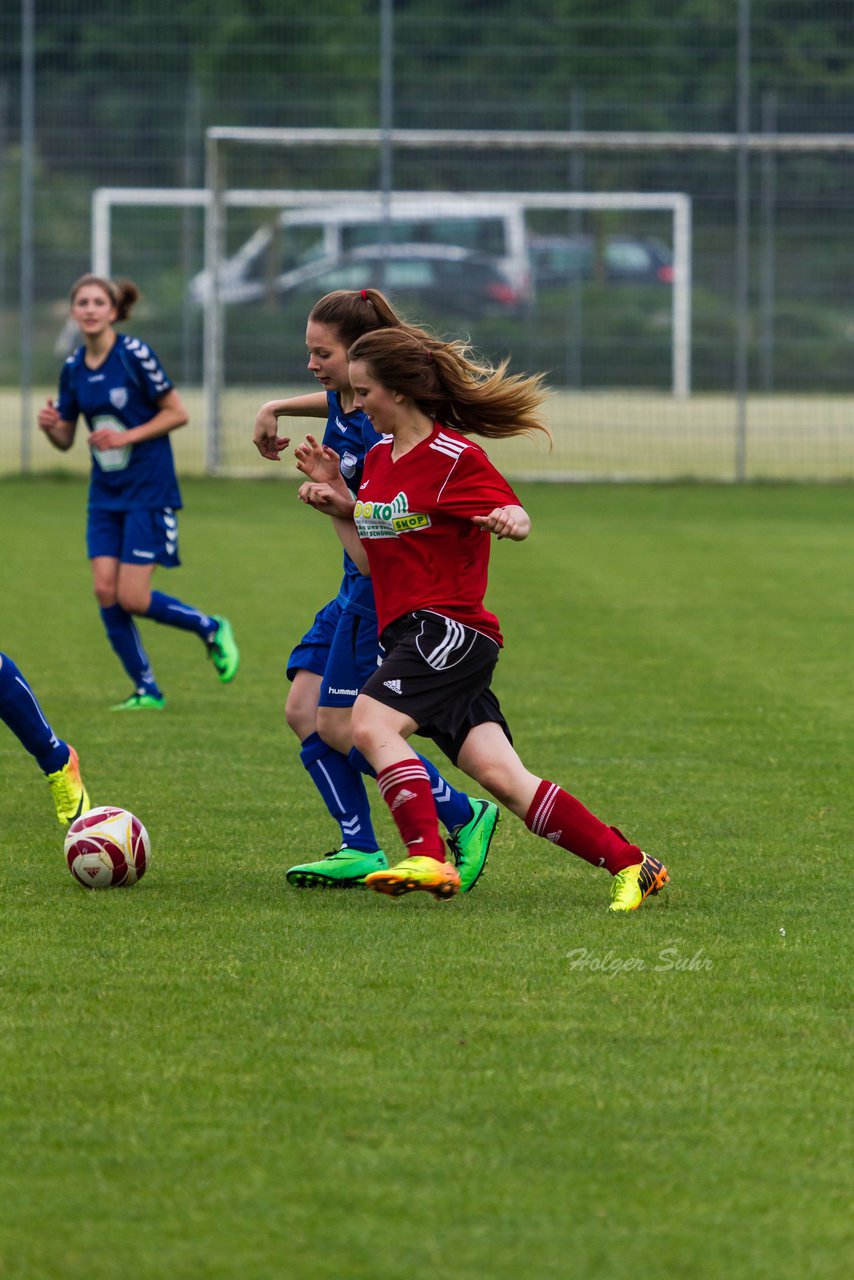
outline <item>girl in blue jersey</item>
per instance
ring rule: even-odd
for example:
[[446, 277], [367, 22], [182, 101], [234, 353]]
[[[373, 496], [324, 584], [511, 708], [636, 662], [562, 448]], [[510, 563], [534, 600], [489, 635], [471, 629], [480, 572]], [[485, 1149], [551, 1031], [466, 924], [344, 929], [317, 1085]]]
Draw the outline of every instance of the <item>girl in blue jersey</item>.
[[[350, 756], [350, 714], [358, 692], [378, 664], [377, 620], [371, 583], [345, 552], [343, 580], [337, 596], [317, 613], [313, 624], [293, 650], [286, 666], [291, 685], [285, 707], [286, 721], [301, 742], [300, 758], [341, 832], [342, 846], [320, 860], [290, 867], [287, 881], [298, 887], [348, 887], [363, 883], [366, 875], [388, 866], [373, 829], [362, 772], [373, 772], [363, 759]], [[358, 492], [366, 451], [380, 438], [365, 415], [353, 406], [354, 397], [349, 384], [347, 350], [357, 338], [378, 328], [403, 328], [422, 334], [398, 317], [383, 294], [373, 288], [354, 291], [338, 290], [323, 297], [312, 309], [307, 322], [308, 367], [324, 390], [313, 394], [267, 402], [257, 413], [253, 442], [263, 457], [276, 462], [291, 438], [278, 435], [278, 419], [283, 416], [325, 418], [323, 442], [337, 453], [342, 476], [350, 492]], [[449, 843], [460, 872], [462, 891], [470, 890], [482, 872], [499, 815], [497, 805], [456, 792], [429, 761], [425, 761], [439, 815], [450, 834]]]
[[134, 615], [194, 633], [201, 638], [222, 682], [231, 682], [238, 671], [239, 655], [230, 623], [151, 588], [154, 567], [179, 565], [177, 511], [182, 506], [169, 434], [189, 420], [181, 398], [152, 349], [140, 339], [115, 332], [114, 323], [127, 319], [140, 293], [131, 281], [115, 282], [87, 273], [71, 287], [71, 314], [83, 337], [83, 344], [68, 358], [61, 372], [57, 405], [50, 399], [38, 415], [38, 425], [58, 450], [68, 450], [74, 442], [78, 417], [82, 414], [88, 426], [92, 465], [88, 504], [87, 547], [92, 567], [94, 587], [107, 637], [134, 686], [131, 695], [112, 710], [162, 709], [165, 702], [134, 623]]

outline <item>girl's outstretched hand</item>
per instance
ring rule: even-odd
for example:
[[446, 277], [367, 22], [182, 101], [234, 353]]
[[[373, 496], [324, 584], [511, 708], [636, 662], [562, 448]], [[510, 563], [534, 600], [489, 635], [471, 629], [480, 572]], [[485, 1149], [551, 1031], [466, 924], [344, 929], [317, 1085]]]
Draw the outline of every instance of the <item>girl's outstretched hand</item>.
[[347, 490], [340, 472], [340, 458], [336, 451], [318, 441], [314, 436], [308, 434], [303, 442], [295, 447], [294, 452], [297, 468], [311, 480], [328, 484], [343, 492]]
[[486, 516], [474, 516], [472, 521], [484, 530], [495, 534], [498, 539], [507, 538], [518, 541], [524, 540], [530, 532], [531, 526], [531, 521], [526, 511], [520, 506], [497, 507]]

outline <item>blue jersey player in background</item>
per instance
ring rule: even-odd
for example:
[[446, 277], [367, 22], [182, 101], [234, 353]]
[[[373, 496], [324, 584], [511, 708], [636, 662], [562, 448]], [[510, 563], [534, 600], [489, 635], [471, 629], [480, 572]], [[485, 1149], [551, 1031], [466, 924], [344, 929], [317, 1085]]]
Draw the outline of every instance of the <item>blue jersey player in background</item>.
[[58, 820], [63, 826], [67, 826], [92, 806], [82, 779], [77, 754], [74, 748], [57, 736], [47, 719], [33, 690], [21, 670], [8, 654], [0, 652], [0, 717], [36, 761], [49, 782]]
[[54, 446], [63, 451], [72, 447], [80, 414], [87, 423], [92, 461], [88, 506], [87, 549], [92, 567], [94, 590], [108, 639], [132, 683], [132, 693], [113, 710], [162, 709], [165, 699], [150, 664], [134, 620], [136, 615], [199, 635], [222, 682], [230, 682], [238, 672], [239, 654], [228, 619], [207, 613], [152, 588], [154, 567], [179, 565], [177, 511], [182, 506], [169, 434], [189, 420], [183, 402], [152, 349], [140, 339], [116, 332], [114, 324], [127, 319], [140, 293], [131, 281], [115, 282], [87, 273], [71, 289], [71, 314], [83, 337], [83, 343], [66, 361], [60, 376], [58, 403], [49, 400], [38, 416], [38, 424]]
[[[371, 582], [345, 553], [343, 579], [337, 597], [322, 608], [288, 659], [287, 674], [291, 684], [285, 707], [286, 721], [299, 739], [301, 760], [340, 830], [342, 846], [319, 860], [290, 867], [286, 879], [296, 887], [349, 887], [364, 883], [365, 876], [388, 866], [372, 824], [362, 773], [375, 774], [365, 760], [350, 751], [350, 715], [359, 690], [378, 665], [378, 625]], [[257, 414], [253, 441], [263, 457], [276, 462], [291, 439], [278, 434], [279, 416], [315, 417], [327, 420], [322, 442], [337, 454], [343, 479], [352, 493], [358, 492], [366, 452], [380, 438], [364, 413], [353, 408], [354, 397], [349, 384], [347, 351], [357, 338], [378, 328], [406, 327], [382, 293], [373, 289], [333, 291], [314, 305], [307, 321], [308, 368], [324, 390], [314, 394], [266, 402]], [[451, 787], [430, 761], [425, 761], [439, 818], [450, 833], [448, 842], [460, 872], [462, 892], [469, 890], [481, 875], [498, 818], [498, 807], [490, 801], [472, 799]]]

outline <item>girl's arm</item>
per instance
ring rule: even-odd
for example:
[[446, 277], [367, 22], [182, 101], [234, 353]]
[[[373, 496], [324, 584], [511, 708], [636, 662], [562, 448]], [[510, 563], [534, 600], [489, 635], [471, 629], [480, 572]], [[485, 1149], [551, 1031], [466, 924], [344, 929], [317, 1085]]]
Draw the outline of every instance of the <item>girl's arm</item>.
[[158, 412], [146, 422], [135, 427], [122, 431], [107, 427], [101, 427], [90, 433], [89, 440], [90, 447], [97, 450], [102, 450], [136, 444], [165, 435], [188, 422], [189, 416], [176, 388], [172, 388], [157, 400]]
[[352, 519], [347, 519], [336, 516], [332, 516], [332, 523], [344, 549], [356, 565], [363, 576], [370, 576], [370, 571], [367, 554]]
[[525, 509], [517, 505], [497, 507], [489, 515], [473, 517], [473, 522], [485, 530], [496, 534], [498, 539], [507, 538], [517, 541], [522, 541], [529, 535], [531, 528], [531, 520]]
[[261, 455], [269, 460], [278, 461], [280, 453], [286, 448], [290, 441], [290, 437], [279, 436], [277, 428], [278, 418], [282, 416], [317, 417], [326, 419], [329, 409], [325, 392], [284, 399], [267, 401], [257, 412], [253, 436], [253, 443]]
[[354, 498], [345, 490], [344, 495], [337, 489], [324, 482], [307, 481], [300, 486], [298, 497], [307, 504], [331, 516], [335, 530], [345, 550], [365, 577], [369, 575], [368, 559], [353, 522]]
[[70, 422], [61, 418], [53, 400], [49, 399], [45, 405], [38, 413], [37, 422], [39, 427], [50, 441], [53, 446], [62, 451], [67, 451], [73, 444], [76, 432], [76, 421]]

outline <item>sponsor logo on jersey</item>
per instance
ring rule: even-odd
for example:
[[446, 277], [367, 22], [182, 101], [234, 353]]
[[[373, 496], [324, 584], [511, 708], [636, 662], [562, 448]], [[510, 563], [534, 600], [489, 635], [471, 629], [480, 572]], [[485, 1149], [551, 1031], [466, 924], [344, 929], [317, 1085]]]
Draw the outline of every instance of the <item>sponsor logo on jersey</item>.
[[356, 500], [353, 514], [360, 538], [386, 538], [393, 537], [431, 526], [431, 520], [428, 514], [409, 512], [407, 496], [402, 491], [389, 503]]
[[404, 516], [395, 517], [391, 522], [392, 527], [396, 533], [405, 533], [419, 528], [423, 528], [430, 525], [430, 519], [426, 514], [412, 513]]

